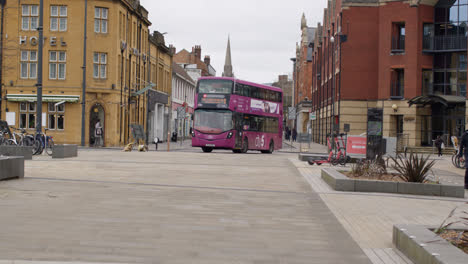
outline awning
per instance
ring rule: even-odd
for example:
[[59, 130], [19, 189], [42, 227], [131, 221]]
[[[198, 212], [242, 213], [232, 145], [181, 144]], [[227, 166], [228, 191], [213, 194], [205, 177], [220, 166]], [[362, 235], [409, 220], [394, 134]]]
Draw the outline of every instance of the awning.
[[142, 89], [136, 92], [132, 93], [132, 96], [138, 96], [144, 93], [150, 89], [156, 86], [155, 84], [151, 83], [149, 85]]
[[[80, 101], [80, 96], [78, 95], [43, 95], [42, 97], [42, 101], [45, 102], [51, 102], [55, 103], [60, 102], [64, 102], [75, 103]], [[35, 94], [7, 94], [7, 101], [20, 102], [36, 102], [37, 100], [37, 95]]]
[[408, 101], [410, 108], [413, 104], [425, 106], [426, 105], [430, 105], [439, 103], [447, 107], [450, 105], [458, 105], [465, 104], [467, 99], [465, 99], [467, 98], [462, 96], [446, 95], [424, 95], [422, 96], [418, 96]]

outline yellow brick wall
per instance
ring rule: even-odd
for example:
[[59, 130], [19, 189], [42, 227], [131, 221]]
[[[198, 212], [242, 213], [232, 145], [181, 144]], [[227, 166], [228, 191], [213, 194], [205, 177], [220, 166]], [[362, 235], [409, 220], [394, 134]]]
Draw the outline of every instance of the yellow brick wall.
[[[146, 125], [146, 100], [145, 95], [135, 98], [135, 102], [128, 107], [128, 95], [146, 86], [149, 79], [148, 73], [149, 63], [144, 64], [141, 56], [132, 55], [132, 49], [138, 49], [140, 54], [148, 54], [150, 48], [148, 22], [135, 14], [131, 7], [126, 6], [123, 1], [101, 0], [88, 0], [88, 8], [86, 78], [86, 112], [85, 116], [86, 146], [90, 142], [90, 116], [92, 107], [97, 104], [103, 107], [105, 114], [105, 120], [101, 120], [104, 127], [104, 141], [107, 146], [119, 146], [128, 141], [127, 120], [131, 122]], [[63, 131], [48, 131], [57, 143], [68, 143], [79, 144], [81, 140], [81, 115], [83, 50], [84, 28], [84, 0], [65, 1], [55, 0], [44, 0], [44, 30], [43, 95], [80, 95], [80, 103], [65, 103], [65, 122]], [[37, 80], [20, 79], [20, 58], [21, 50], [37, 50], [37, 45], [33, 45], [28, 41], [32, 37], [38, 37], [38, 31], [22, 31], [21, 26], [21, 5], [38, 4], [38, 1], [30, 0], [8, 1], [5, 10], [5, 36], [3, 78], [5, 84], [2, 97], [8, 94], [36, 94], [37, 90], [35, 86]], [[66, 51], [66, 80], [49, 80], [49, 51]], [[67, 5], [67, 30], [63, 32], [50, 31], [50, 5]], [[105, 79], [94, 79], [93, 74], [93, 56], [95, 52], [107, 53], [107, 75]], [[95, 7], [108, 8], [108, 29], [106, 34], [94, 32], [94, 17]], [[19, 123], [19, 102], [4, 102], [2, 106], [2, 114], [1, 119], [5, 119], [5, 110], [16, 113], [16, 127]], [[157, 64], [161, 64], [165, 73], [171, 76], [171, 57], [168, 53], [161, 52], [158, 56]], [[154, 88], [170, 94], [171, 78]], [[123, 53], [124, 65], [121, 64], [121, 41], [127, 42], [127, 48]], [[140, 22], [142, 26], [141, 33], [141, 48], [138, 44], [136, 33]], [[27, 43], [20, 44], [20, 37], [28, 39]], [[56, 38], [57, 46], [52, 46], [50, 40]], [[121, 69], [124, 73], [124, 84], [121, 83]], [[123, 95], [123, 107], [120, 107], [121, 91]], [[47, 104], [43, 103], [43, 112], [47, 112]], [[137, 74], [137, 66], [140, 60], [139, 74]], [[123, 117], [122, 127], [119, 119]], [[61, 45], [62, 38], [66, 45]], [[35, 132], [32, 128], [29, 132]]]

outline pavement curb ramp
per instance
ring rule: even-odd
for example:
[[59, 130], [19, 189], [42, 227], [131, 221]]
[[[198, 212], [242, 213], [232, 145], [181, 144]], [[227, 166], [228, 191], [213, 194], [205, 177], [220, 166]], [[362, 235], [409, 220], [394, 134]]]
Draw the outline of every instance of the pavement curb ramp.
[[465, 193], [464, 186], [441, 184], [427, 184], [419, 183], [397, 182], [370, 180], [363, 180], [351, 179], [336, 170], [332, 168], [323, 168], [321, 174], [322, 179], [333, 189], [337, 191], [354, 192], [375, 192], [382, 193], [405, 194], [416, 195], [435, 196], [446, 197], [465, 198]]
[[[393, 243], [397, 249], [401, 251], [405, 255], [416, 264], [464, 264], [468, 263], [468, 255], [461, 250], [444, 239], [437, 236], [432, 230], [434, 230], [438, 228], [419, 225], [394, 225], [393, 230]], [[454, 227], [450, 230], [466, 230], [466, 227]]]

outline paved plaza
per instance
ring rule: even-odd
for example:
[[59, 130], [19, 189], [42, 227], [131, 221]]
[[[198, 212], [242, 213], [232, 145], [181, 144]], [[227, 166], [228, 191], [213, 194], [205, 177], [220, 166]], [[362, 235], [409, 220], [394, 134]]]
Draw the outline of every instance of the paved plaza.
[[[179, 147], [175, 151], [125, 152], [109, 149], [80, 149], [78, 158], [53, 160], [46, 156], [37, 157], [25, 163], [25, 179], [0, 182], [0, 264], [65, 263], [85, 262], [92, 263], [367, 263], [412, 263], [392, 247], [392, 225], [411, 223], [433, 225], [439, 224], [450, 211], [468, 200], [443, 198], [361, 193], [334, 192], [320, 178], [320, 169], [298, 161], [295, 151], [281, 151], [270, 155], [253, 152], [246, 154], [236, 154], [226, 151], [217, 151], [208, 154], [196, 149]], [[441, 161], [440, 170], [449, 172], [455, 181], [462, 179], [461, 172], [452, 172], [449, 166]]]

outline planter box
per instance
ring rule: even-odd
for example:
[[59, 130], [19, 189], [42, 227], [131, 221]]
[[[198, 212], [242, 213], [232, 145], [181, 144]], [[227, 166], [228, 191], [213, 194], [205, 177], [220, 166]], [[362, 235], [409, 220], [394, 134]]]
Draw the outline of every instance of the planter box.
[[0, 157], [0, 180], [5, 180], [15, 178], [24, 178], [24, 157]]
[[77, 145], [69, 144], [65, 144], [63, 145], [54, 145], [53, 148], [52, 154], [52, 158], [64, 158], [77, 157], [78, 155], [78, 147]]
[[[435, 233], [431, 231], [438, 227], [431, 227], [416, 225], [395, 225], [393, 228], [393, 243], [395, 247], [408, 257], [412, 261], [416, 264], [464, 264], [468, 263], [468, 255], [461, 250], [451, 244], [443, 238], [437, 237]], [[466, 227], [462, 227], [458, 228], [454, 227], [449, 229], [466, 230]]]
[[324, 168], [323, 170], [322, 168], [322, 179], [330, 185], [334, 190], [341, 191], [354, 192], [355, 190], [355, 184], [354, 180], [350, 179], [344, 175], [333, 169], [328, 168]]
[[336, 191], [361, 192], [395, 193], [416, 195], [437, 196], [464, 198], [465, 195], [464, 186], [460, 186], [440, 184], [406, 183], [408, 182], [395, 182], [371, 180], [364, 180], [352, 179], [332, 168], [324, 168], [322, 171], [322, 179]]
[[0, 146], [0, 155], [9, 156], [14, 156], [18, 157], [19, 156], [23, 156], [25, 160], [32, 160], [33, 153], [33, 147], [31, 146], [16, 146], [12, 145], [14, 146]]

